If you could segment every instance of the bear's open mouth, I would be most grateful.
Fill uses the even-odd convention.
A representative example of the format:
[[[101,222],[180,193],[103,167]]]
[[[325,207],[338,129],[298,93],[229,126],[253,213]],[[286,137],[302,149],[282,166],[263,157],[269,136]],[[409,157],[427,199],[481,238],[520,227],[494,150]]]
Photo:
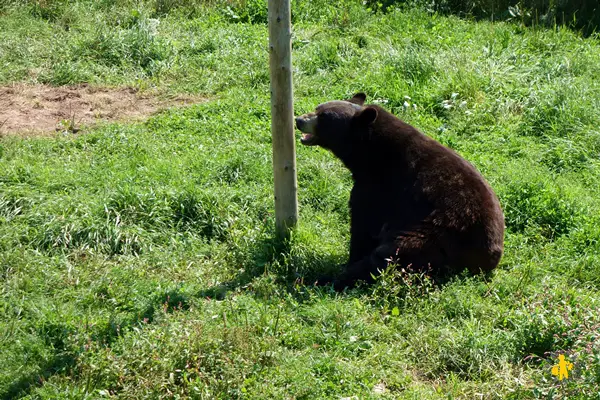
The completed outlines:
[[[310,146],[316,144],[317,136],[311,133],[302,133],[301,142],[304,145]]]

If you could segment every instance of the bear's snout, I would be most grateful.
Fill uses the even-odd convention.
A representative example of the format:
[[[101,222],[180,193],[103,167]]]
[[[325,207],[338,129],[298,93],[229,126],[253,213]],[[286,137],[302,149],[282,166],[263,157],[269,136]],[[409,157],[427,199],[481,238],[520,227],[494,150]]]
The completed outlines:
[[[296,117],[295,120],[297,129],[301,131],[302,133],[301,143],[304,145],[311,146],[317,144],[317,138],[315,134],[316,125],[317,121],[317,116],[313,113],[307,114]]]
[[[315,113],[306,114],[296,117],[295,120],[297,129],[304,133],[314,133],[315,129],[315,126],[317,122],[317,117]]]

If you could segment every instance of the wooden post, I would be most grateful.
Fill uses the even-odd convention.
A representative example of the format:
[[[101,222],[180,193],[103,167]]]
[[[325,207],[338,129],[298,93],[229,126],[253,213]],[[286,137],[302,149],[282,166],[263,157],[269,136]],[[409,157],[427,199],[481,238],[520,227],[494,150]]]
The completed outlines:
[[[269,43],[270,63],[271,115],[275,203],[276,230],[279,237],[284,238],[288,237],[292,228],[296,225],[298,216],[294,126],[292,77],[291,70],[291,15],[290,0],[268,0]]]

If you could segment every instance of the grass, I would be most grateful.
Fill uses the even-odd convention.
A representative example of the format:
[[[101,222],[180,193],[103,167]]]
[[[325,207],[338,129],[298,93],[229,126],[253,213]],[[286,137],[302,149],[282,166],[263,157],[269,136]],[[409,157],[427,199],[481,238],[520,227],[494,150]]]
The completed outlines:
[[[129,86],[171,94],[194,93],[210,98],[206,103],[166,111],[139,123],[107,124],[49,138],[4,137],[0,141],[0,397],[30,399],[129,398],[475,398],[600,399],[600,135],[600,43],[562,28],[550,30],[505,23],[471,22],[412,9],[373,12],[357,2],[294,1],[294,82],[296,113],[306,112],[322,101],[344,98],[359,90],[436,139],[460,152],[480,169],[498,193],[507,217],[506,254],[492,278],[460,276],[439,287],[424,277],[389,268],[376,284],[339,294],[305,285],[315,276],[344,262],[347,256],[349,173],[328,152],[312,148],[297,148],[300,222],[289,244],[276,243],[274,236],[269,108],[267,33],[263,2],[181,2],[170,0],[137,2],[48,0],[9,2],[0,9],[0,82]],[[576,364],[569,379],[560,383],[550,373],[560,353]]]

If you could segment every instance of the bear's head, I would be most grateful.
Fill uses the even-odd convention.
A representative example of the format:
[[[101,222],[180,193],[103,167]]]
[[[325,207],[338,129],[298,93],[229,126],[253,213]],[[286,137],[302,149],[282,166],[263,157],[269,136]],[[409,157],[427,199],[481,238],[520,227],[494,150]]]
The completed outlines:
[[[295,119],[297,128],[303,133],[301,140],[302,144],[308,146],[318,145],[333,152],[337,156],[343,160],[349,156],[369,130],[370,125],[377,119],[378,112],[376,108],[363,105],[367,95],[363,93],[357,93],[350,99],[346,101],[331,101],[318,105],[314,112],[302,115]]]

